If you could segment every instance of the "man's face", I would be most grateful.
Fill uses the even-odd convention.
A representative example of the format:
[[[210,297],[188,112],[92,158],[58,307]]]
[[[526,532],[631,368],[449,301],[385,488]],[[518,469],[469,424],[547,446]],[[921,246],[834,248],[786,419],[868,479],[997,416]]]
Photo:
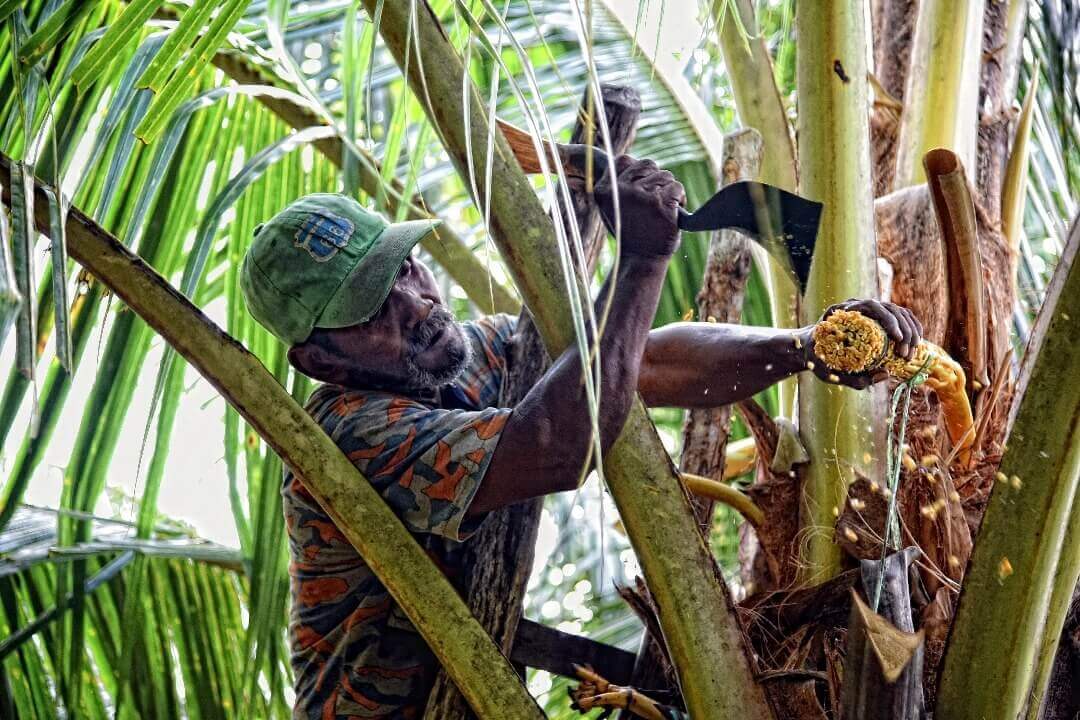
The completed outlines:
[[[364,323],[346,328],[317,330],[318,337],[299,348],[304,356],[303,348],[315,344],[329,357],[320,360],[330,365],[329,372],[315,373],[333,382],[354,387],[380,386],[389,389],[417,390],[438,388],[455,380],[469,362],[471,349],[463,330],[443,303],[433,274],[421,261],[410,257],[403,264],[387,298],[376,315]]]

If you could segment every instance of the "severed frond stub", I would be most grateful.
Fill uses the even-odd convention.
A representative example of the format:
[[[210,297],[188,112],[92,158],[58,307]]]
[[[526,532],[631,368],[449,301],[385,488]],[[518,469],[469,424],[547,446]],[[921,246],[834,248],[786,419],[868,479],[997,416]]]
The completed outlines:
[[[660,703],[635,689],[612,684],[589,667],[575,666],[578,676],[581,680],[578,686],[569,690],[572,702],[571,707],[582,713],[603,707],[604,711],[599,717],[607,718],[616,710],[626,710],[646,720],[689,720],[689,716],[683,711]]]

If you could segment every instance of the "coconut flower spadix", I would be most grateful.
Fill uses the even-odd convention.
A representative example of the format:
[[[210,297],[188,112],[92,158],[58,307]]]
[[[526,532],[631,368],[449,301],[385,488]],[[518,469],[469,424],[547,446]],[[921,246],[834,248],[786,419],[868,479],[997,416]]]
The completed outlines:
[[[916,347],[910,361],[898,356],[884,330],[877,322],[856,311],[838,310],[817,324],[813,330],[814,352],[830,369],[847,373],[864,373],[883,368],[893,377],[903,381],[911,380],[920,371],[927,374],[926,384],[936,392],[941,403],[950,440],[958,450],[957,456],[962,464],[967,465],[970,460],[970,448],[974,439],[973,417],[966,391],[966,376],[960,365],[938,346],[924,339]]]

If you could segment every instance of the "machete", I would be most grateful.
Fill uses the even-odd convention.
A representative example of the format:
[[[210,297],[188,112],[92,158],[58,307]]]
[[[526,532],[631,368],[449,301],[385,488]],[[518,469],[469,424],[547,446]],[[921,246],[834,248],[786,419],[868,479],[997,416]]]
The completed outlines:
[[[801,292],[805,292],[823,205],[768,184],[752,181],[741,181],[726,185],[694,212],[679,208],[678,226],[683,230],[693,232],[734,229],[744,232],[764,247],[792,279]],[[551,145],[545,141],[549,162],[557,162],[569,177],[586,178],[590,153],[593,166],[593,177],[600,178],[608,168],[609,157],[597,148],[579,144],[555,144],[555,153],[551,153]],[[544,173],[533,138],[526,132],[505,121],[497,121],[519,165],[528,174]]]

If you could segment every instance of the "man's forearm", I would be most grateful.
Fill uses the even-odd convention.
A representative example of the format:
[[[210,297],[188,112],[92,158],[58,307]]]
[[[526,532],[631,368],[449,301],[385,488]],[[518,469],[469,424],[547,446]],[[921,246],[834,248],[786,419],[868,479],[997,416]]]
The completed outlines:
[[[787,330],[712,323],[676,323],[653,331],[648,339],[638,387],[647,405],[693,408],[718,406],[742,400],[797,372],[807,369],[805,351],[806,330]]]
[[[488,491],[484,497],[478,495],[475,510],[480,511],[522,498],[574,487],[584,465],[593,437],[580,353],[575,345],[566,350],[517,406],[503,431],[485,483]],[[600,341],[601,387],[599,410],[599,425],[602,449],[606,452],[620,432],[633,401],[640,368],[666,269],[666,259],[645,259],[632,256],[621,259],[612,307]],[[610,287],[610,278],[602,289],[595,305],[596,316],[600,318]],[[495,486],[504,484],[503,472],[513,475],[513,484],[497,493],[492,492]]]

